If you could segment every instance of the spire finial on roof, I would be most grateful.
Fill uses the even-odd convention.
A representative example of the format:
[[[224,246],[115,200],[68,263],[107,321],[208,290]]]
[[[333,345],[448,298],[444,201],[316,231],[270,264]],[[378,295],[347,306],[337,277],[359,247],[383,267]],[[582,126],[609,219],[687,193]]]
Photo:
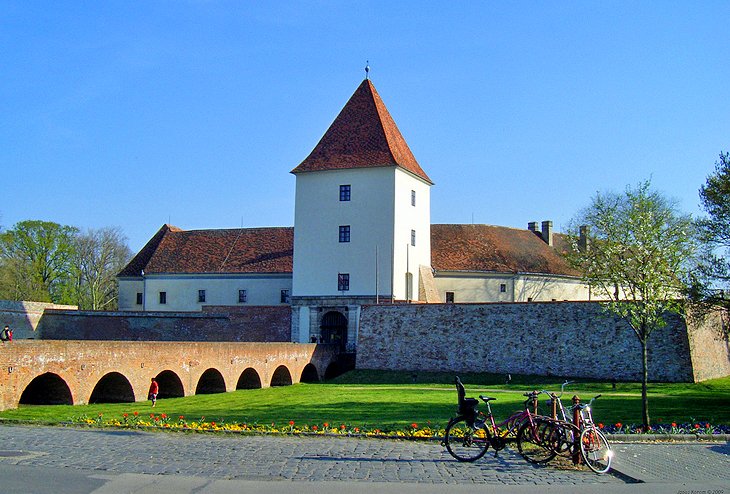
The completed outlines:
[[[366,60],[365,73],[366,71],[366,79],[369,79],[369,70],[370,72],[369,62],[370,61]]]

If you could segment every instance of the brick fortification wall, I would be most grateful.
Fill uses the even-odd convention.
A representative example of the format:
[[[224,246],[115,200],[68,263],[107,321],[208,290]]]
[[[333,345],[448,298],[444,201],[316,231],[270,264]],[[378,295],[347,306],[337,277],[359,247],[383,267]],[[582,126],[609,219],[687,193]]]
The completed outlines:
[[[13,329],[13,334],[15,339],[37,338],[37,326],[46,309],[64,309],[75,310],[77,306],[59,305],[50,303],[0,300],[0,330],[7,324]]]
[[[247,307],[207,307],[201,312],[174,313],[170,312],[106,312],[47,310],[41,319],[36,332],[41,339],[62,340],[116,340],[139,341],[225,341],[248,342],[290,342],[291,309],[287,306],[249,306]]]
[[[641,380],[640,343],[626,323],[604,312],[598,303],[586,302],[553,302],[547,303],[474,304],[437,304],[402,306],[366,306],[361,309],[356,368],[365,369],[417,370],[464,372],[485,372],[546,375],[565,377],[575,376],[622,380]],[[730,375],[730,348],[713,318],[705,318],[698,327],[687,327],[679,317],[674,317],[666,327],[656,330],[649,339],[649,374],[651,380],[675,382],[700,380]]]

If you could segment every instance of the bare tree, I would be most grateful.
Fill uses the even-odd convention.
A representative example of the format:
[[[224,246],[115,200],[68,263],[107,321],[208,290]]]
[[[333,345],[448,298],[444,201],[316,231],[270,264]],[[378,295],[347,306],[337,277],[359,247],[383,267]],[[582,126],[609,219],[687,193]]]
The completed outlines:
[[[74,243],[75,247],[75,253],[72,258],[73,270],[73,287],[74,297],[79,308],[94,310],[116,310],[118,300],[118,289],[115,275],[124,267],[131,257],[132,253],[127,244],[127,240],[119,228],[107,227],[99,229],[90,229],[85,233],[77,235]]]

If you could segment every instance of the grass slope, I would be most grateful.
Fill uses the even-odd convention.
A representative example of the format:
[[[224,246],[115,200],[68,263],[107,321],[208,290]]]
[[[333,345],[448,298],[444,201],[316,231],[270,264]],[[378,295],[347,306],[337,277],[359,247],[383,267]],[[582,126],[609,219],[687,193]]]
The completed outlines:
[[[406,426],[413,423],[443,427],[456,410],[456,393],[453,384],[453,373],[423,373],[413,374],[397,372],[354,371],[322,384],[307,384],[160,400],[153,410],[149,402],[71,406],[22,406],[17,409],[0,412],[0,419],[59,423],[83,416],[121,417],[123,413],[134,414],[164,413],[173,418],[183,416],[188,420],[206,419],[229,423],[287,424],[290,420],[298,424],[343,424],[376,427],[385,426]],[[710,422],[714,425],[730,425],[730,377],[699,383],[655,383],[650,385],[650,413],[654,423]],[[594,403],[594,418],[607,424],[622,423],[640,423],[641,412],[640,383],[613,383],[584,381],[570,385],[563,397],[567,406],[572,395],[578,395],[585,401],[598,394],[603,396]],[[522,406],[524,392],[535,389],[559,391],[561,380],[535,376],[514,376],[510,384],[505,384],[505,375],[470,374],[461,376],[470,397],[485,394],[498,397],[492,404],[496,419],[504,418]],[[540,406],[546,403],[543,395]]]

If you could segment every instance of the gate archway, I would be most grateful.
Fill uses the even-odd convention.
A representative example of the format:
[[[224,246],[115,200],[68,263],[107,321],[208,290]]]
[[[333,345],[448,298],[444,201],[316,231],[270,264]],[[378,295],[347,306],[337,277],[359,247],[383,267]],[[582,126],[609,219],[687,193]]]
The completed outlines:
[[[327,344],[334,344],[339,346],[341,352],[345,352],[347,345],[347,338],[348,320],[343,314],[337,311],[328,311],[322,318],[320,328],[321,342]]]
[[[69,405],[73,405],[73,400],[69,386],[60,376],[54,373],[48,372],[33,379],[25,389],[20,398],[19,404],[46,405],[54,405],[58,404]]]

